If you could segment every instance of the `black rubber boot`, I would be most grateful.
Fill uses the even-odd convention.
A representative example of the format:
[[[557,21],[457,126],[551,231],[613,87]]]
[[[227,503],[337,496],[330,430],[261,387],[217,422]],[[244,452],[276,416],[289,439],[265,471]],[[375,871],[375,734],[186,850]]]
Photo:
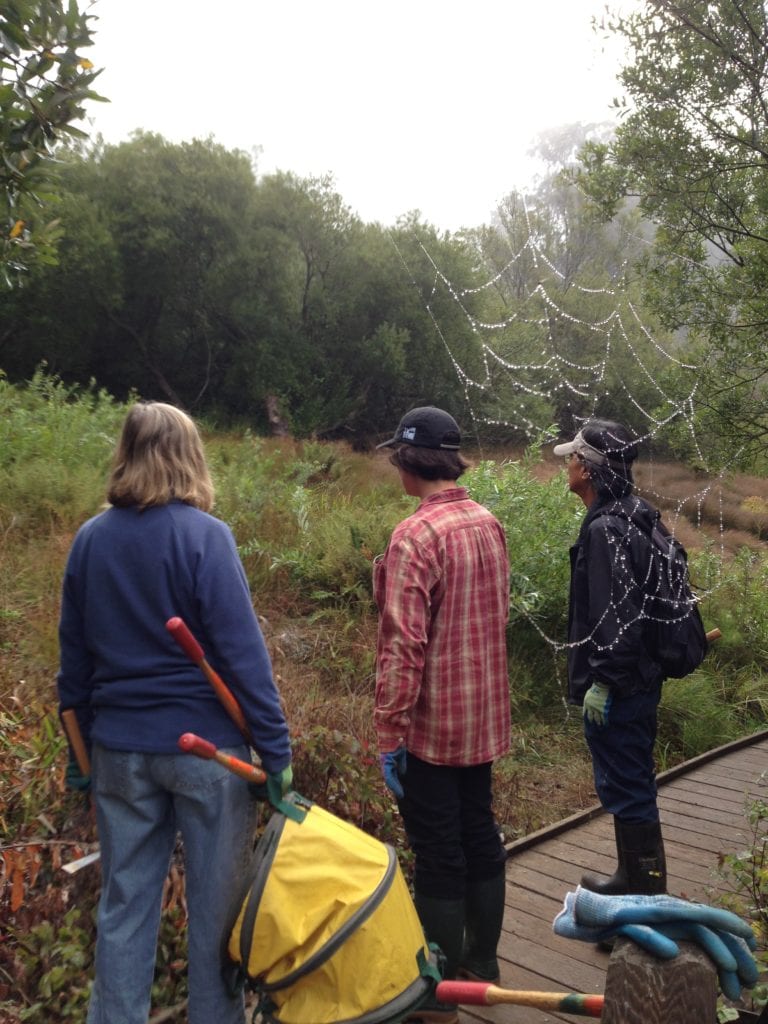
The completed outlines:
[[[464,938],[465,908],[465,899],[443,899],[424,896],[417,892],[414,897],[414,903],[428,942],[437,945],[443,954],[444,962],[443,977],[454,978],[462,954]]]
[[[614,825],[618,862],[617,870],[608,878],[587,873],[581,878],[581,885],[591,891],[606,895],[625,894],[657,895],[665,893],[667,878],[664,846],[659,822],[646,822],[638,824],[629,824],[614,817]]]
[[[497,948],[502,928],[505,906],[505,871],[493,877],[468,883],[466,893],[466,917],[464,947],[457,974],[466,980],[487,982],[498,984],[500,977]]]
[[[620,823],[614,816],[613,820],[616,850],[618,863],[616,871],[609,877],[599,875],[592,873],[585,873],[581,879],[581,886],[591,891],[605,895],[624,894],[629,892],[628,886],[629,882],[624,861],[624,855],[620,838]]]
[[[417,892],[414,897],[414,903],[428,942],[439,947],[443,957],[442,974],[444,978],[455,978],[463,946],[465,906],[465,900],[447,900],[424,896]],[[453,1004],[442,1003],[432,996],[424,1002],[423,1006],[413,1009],[405,1021],[426,1024],[458,1024],[458,1007]]]
[[[660,822],[649,822],[642,825],[629,826],[629,835],[621,840],[625,843],[626,869],[629,880],[629,892],[635,894],[659,895],[667,893],[667,877],[665,853]],[[623,825],[622,830],[628,827]]]

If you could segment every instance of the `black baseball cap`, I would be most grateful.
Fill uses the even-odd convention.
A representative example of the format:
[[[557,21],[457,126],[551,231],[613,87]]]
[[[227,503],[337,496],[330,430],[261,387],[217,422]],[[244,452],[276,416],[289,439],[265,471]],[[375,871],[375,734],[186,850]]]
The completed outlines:
[[[432,449],[452,450],[457,451],[460,446],[460,433],[458,425],[452,416],[443,410],[432,406],[414,408],[403,416],[392,438],[378,445],[377,448],[403,444]]]

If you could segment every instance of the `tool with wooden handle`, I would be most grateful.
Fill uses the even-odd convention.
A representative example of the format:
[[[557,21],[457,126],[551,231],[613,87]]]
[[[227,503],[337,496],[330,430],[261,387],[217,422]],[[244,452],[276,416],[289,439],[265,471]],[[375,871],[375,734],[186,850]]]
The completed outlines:
[[[599,1018],[603,1010],[604,995],[587,995],[576,993],[560,993],[503,989],[489,982],[450,981],[441,981],[436,987],[436,997],[440,1002],[463,1005],[494,1005],[506,1003],[533,1007],[543,1010],[555,1011]]]
[[[79,770],[84,777],[90,777],[91,771],[90,761],[74,709],[61,710],[60,717],[69,743],[72,748]],[[61,866],[68,874],[73,874],[100,859],[100,852],[97,850]]]
[[[190,660],[200,668],[230,717],[237,726],[248,744],[252,746],[252,738],[242,710],[233,694],[218,674],[207,661],[202,648],[181,618],[172,616],[165,624],[167,629]]]
[[[70,745],[74,753],[79,770],[84,777],[89,777],[91,773],[90,760],[82,736],[75,710],[70,708],[61,711],[61,720]]]
[[[215,745],[193,733],[188,732],[181,735],[178,740],[178,746],[184,752],[193,754],[201,758],[216,760],[231,772],[252,783],[261,784],[266,783],[267,775],[263,770],[247,762],[218,750]]]

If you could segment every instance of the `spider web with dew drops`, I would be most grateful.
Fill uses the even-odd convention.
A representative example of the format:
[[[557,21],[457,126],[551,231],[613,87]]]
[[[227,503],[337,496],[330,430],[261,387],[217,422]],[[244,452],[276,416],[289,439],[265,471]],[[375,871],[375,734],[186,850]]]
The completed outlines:
[[[429,268],[430,290],[421,296],[462,388],[480,450],[485,436],[507,430],[532,441],[552,435],[552,407],[571,407],[570,428],[556,431],[569,439],[585,420],[595,417],[622,420],[634,432],[640,453],[637,465],[644,471],[635,481],[634,495],[662,511],[664,523],[674,538],[682,528],[701,532],[704,518],[715,521],[723,556],[723,497],[739,453],[720,465],[711,464],[697,433],[697,398],[702,367],[690,360],[679,338],[647,325],[623,277],[626,265],[605,285],[567,277],[548,253],[526,207],[527,238],[492,271],[478,261],[479,281],[469,286],[456,284],[421,239],[416,242],[420,261]],[[555,653],[579,644],[590,644],[599,652],[618,646],[625,636],[657,614],[646,590],[653,556],[650,547],[647,566],[629,566],[626,547],[616,543],[611,575],[611,598],[590,635],[568,643],[545,633],[533,616],[527,619]],[[699,477],[694,488],[683,495],[664,487],[664,473],[654,471],[657,464],[652,452],[683,433],[694,456]],[[472,329],[481,353],[481,373],[471,372],[457,355],[448,330],[435,312],[438,294],[452,302]],[[613,389],[630,415],[614,416],[601,411]],[[508,280],[526,262],[525,287],[512,296]],[[694,594],[696,604],[720,585],[720,575]],[[392,236],[392,242],[414,285],[416,273]],[[472,298],[493,296],[480,307],[495,314],[477,316]],[[606,619],[614,624],[613,635],[604,639]],[[690,609],[682,605],[674,610],[674,617],[685,616]],[[641,527],[629,521],[630,535]]]

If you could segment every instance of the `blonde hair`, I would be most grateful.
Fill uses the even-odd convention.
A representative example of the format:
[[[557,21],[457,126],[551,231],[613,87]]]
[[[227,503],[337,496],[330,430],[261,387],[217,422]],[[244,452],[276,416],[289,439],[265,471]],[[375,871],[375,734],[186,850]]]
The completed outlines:
[[[176,407],[161,402],[139,402],[131,408],[125,420],[114,458],[107,494],[108,502],[117,507],[136,506],[143,508],[166,504],[175,499],[207,512],[213,508],[214,491],[198,430],[192,419]]]

